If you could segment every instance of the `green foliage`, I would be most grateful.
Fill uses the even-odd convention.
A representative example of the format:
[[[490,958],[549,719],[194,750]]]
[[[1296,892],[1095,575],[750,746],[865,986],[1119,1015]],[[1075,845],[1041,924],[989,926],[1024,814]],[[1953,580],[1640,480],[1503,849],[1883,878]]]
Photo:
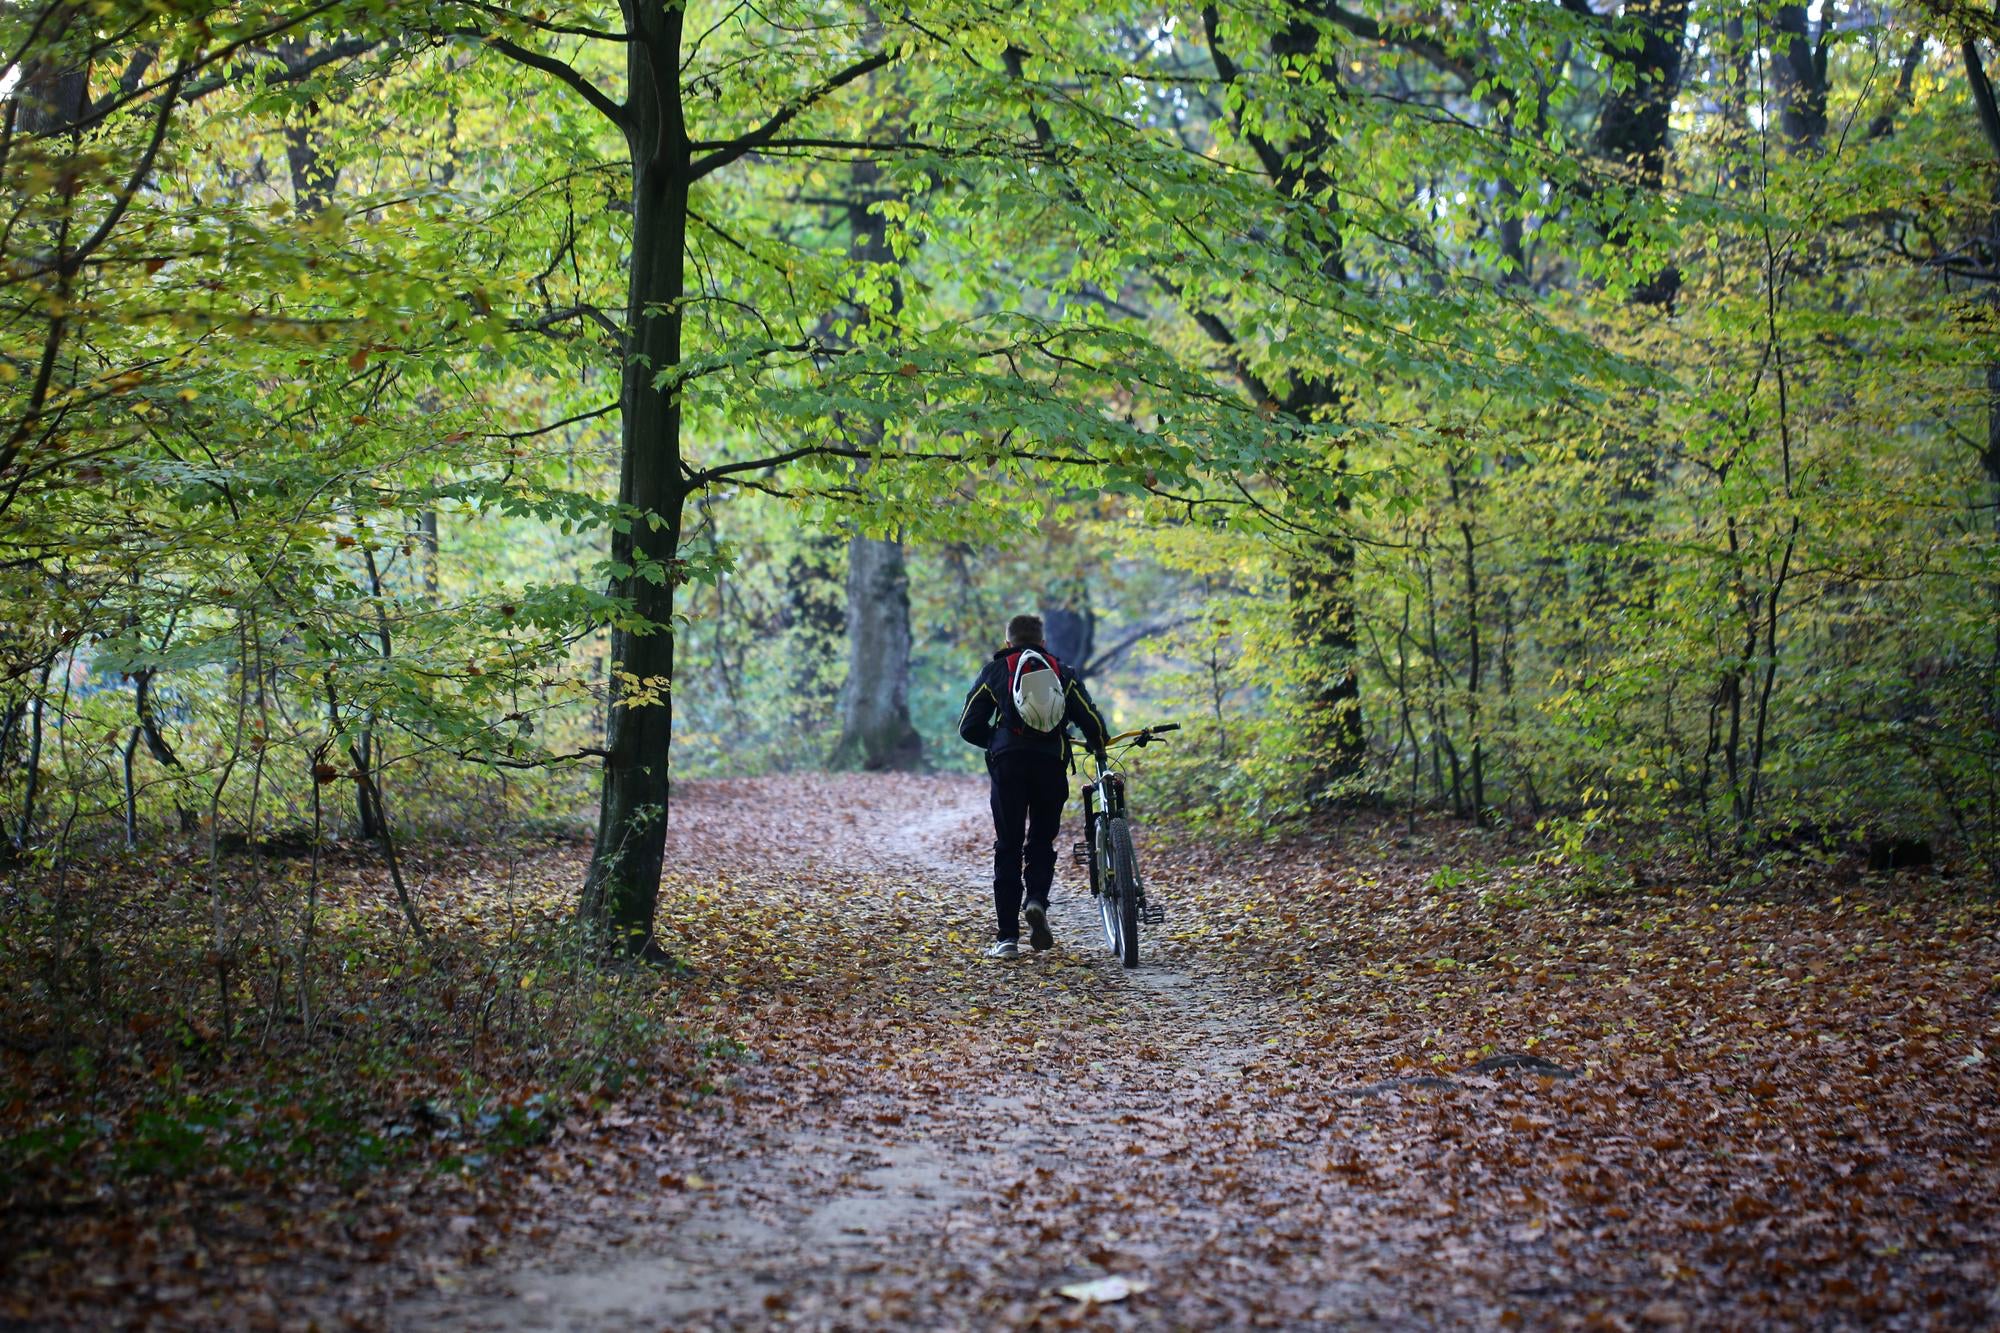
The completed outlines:
[[[687,11],[676,93],[693,145],[673,301],[627,281],[641,237],[620,13],[592,4],[553,17],[438,1],[420,6],[24,8],[0,19],[25,114],[6,140],[8,315],[0,330],[0,782],[12,843],[51,862],[90,839],[240,836],[398,824],[540,817],[574,807],[609,723],[674,703],[679,763],[714,773],[814,764],[827,752],[841,677],[845,540],[897,536],[914,562],[913,711],[945,762],[962,679],[1009,610],[1051,598],[1098,615],[1101,639],[1146,630],[1098,682],[1124,715],[1170,713],[1191,724],[1157,779],[1191,815],[1276,825],[1339,798],[1446,806],[1477,821],[1610,815],[1722,858],[1795,836],[1942,835],[1997,864],[1993,497],[1988,279],[1959,257],[1991,233],[1991,160],[1957,58],[1915,16],[1823,33],[1825,130],[1780,70],[1779,14],[1695,6],[1668,71],[1646,20],[1471,0],[1422,19],[1260,4],[1220,13],[927,6],[858,28],[812,5]],[[636,458],[661,459],[686,511],[618,500]],[[674,439],[641,441],[628,408],[655,393],[681,409]],[[676,319],[678,355],[627,363],[627,335]],[[611,660],[676,636],[672,670]],[[1650,107],[1665,137],[1618,157]],[[90,76],[81,114],[60,93],[74,70]]]

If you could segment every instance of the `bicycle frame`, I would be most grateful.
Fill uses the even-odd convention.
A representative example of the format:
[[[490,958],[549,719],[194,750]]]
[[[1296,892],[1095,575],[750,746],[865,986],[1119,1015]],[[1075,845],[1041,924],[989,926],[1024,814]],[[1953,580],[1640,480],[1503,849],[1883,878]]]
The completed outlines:
[[[1098,775],[1082,787],[1085,840],[1073,858],[1083,861],[1089,869],[1091,891],[1094,897],[1101,892],[1101,860],[1097,843],[1097,831],[1100,820],[1127,817],[1125,774],[1109,761],[1109,750],[1145,746],[1162,738],[1164,733],[1179,729],[1179,723],[1167,723],[1124,733],[1107,741],[1105,755],[1091,754]]]
[[[1110,761],[1109,752],[1127,746],[1145,746],[1164,732],[1177,729],[1177,724],[1162,724],[1108,739],[1102,751],[1094,754],[1098,774],[1083,787],[1085,841],[1073,848],[1073,855],[1087,865],[1107,944],[1127,969],[1138,966],[1142,922],[1158,925],[1163,918],[1158,907],[1148,904],[1144,879],[1138,868],[1127,811],[1125,775]]]
[[[1101,892],[1101,868],[1097,837],[1100,816],[1107,818],[1122,816],[1126,813],[1125,784],[1123,774],[1102,761],[1098,761],[1098,776],[1083,786],[1083,812],[1086,859],[1090,875],[1090,888],[1093,896]]]

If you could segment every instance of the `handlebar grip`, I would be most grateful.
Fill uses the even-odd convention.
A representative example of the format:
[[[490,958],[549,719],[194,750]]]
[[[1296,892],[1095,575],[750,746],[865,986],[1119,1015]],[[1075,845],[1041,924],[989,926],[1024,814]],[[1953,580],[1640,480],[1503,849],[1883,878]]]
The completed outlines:
[[[1180,723],[1168,723],[1150,727],[1146,730],[1154,734],[1160,734],[1180,729]]]

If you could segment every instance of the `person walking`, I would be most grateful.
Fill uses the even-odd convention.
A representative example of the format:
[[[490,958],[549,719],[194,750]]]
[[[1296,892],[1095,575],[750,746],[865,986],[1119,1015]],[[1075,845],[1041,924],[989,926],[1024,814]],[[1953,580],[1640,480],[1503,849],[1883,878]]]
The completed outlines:
[[[1067,794],[1068,726],[1075,725],[1093,753],[1101,753],[1110,733],[1082,682],[1046,648],[1042,618],[1025,613],[1009,620],[1006,644],[985,665],[968,694],[958,727],[963,740],[985,749],[994,831],[993,889],[997,937],[986,953],[989,958],[1012,959],[1019,955],[1019,922],[1026,917],[1032,949],[1045,950],[1054,943],[1046,921],[1055,863],[1054,844]]]

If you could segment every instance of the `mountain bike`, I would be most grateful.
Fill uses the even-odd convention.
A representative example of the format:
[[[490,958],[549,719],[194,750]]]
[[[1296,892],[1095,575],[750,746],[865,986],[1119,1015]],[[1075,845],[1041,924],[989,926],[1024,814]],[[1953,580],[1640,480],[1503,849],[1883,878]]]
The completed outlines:
[[[1091,893],[1097,900],[1107,945],[1127,969],[1138,967],[1141,923],[1160,924],[1164,918],[1164,908],[1147,900],[1131,838],[1124,774],[1109,761],[1108,752],[1114,748],[1142,747],[1158,740],[1164,733],[1177,730],[1180,724],[1168,723],[1121,734],[1106,741],[1106,754],[1093,756],[1098,775],[1083,787],[1085,840],[1072,848],[1073,860],[1088,867]]]

